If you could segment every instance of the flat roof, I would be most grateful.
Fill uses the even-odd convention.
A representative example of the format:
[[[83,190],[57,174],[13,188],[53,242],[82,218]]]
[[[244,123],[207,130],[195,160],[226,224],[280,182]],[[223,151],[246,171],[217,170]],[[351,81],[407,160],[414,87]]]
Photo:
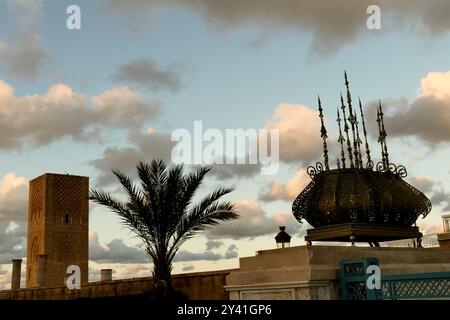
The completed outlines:
[[[72,175],[67,173],[63,174],[57,173],[45,173],[41,175],[30,180],[31,181],[38,179],[44,176],[58,176],[75,177],[88,178],[89,180],[89,177],[87,176],[76,175]]]

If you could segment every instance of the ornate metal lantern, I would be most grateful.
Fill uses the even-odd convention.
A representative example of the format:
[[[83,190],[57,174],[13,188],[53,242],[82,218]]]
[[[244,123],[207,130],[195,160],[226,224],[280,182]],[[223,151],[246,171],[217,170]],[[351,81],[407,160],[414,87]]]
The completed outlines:
[[[280,226],[279,228],[280,232],[275,236],[276,244],[277,244],[277,248],[285,248],[290,247],[290,244],[291,236],[285,231],[286,227],[284,226]]]
[[[384,125],[382,105],[380,101],[377,110],[377,119],[379,134],[378,141],[381,147],[381,161],[374,166],[370,152],[361,100],[359,100],[359,108],[362,125],[362,134],[364,138],[365,162],[361,150],[363,143],[360,137],[358,116],[352,106],[352,100],[346,73],[345,74],[345,83],[347,91],[347,106],[341,94],[341,111],[337,111],[337,119],[339,130],[338,142],[340,146],[340,156],[337,160],[337,168],[329,169],[327,141],[327,131],[324,124],[322,104],[319,97],[318,102],[321,125],[321,136],[323,140],[323,146],[324,166],[319,161],[315,167],[309,166],[307,171],[312,180],[298,196],[294,201],[292,210],[295,217],[301,223],[303,218],[316,229],[308,230],[306,241],[318,240],[339,241],[366,241],[378,246],[378,241],[408,238],[421,237],[419,230],[413,225],[420,215],[426,216],[431,210],[431,202],[424,194],[403,180],[407,175],[406,167],[400,165],[396,165],[390,162],[386,140],[387,135]],[[343,132],[341,123],[343,120]]]

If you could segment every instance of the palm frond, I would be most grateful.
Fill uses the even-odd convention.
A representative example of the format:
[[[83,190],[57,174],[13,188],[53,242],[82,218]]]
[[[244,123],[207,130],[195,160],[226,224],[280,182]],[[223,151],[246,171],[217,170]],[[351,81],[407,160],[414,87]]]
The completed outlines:
[[[237,218],[238,216],[235,210],[235,205],[229,202],[223,203],[216,203],[223,196],[233,191],[234,187],[225,187],[223,188],[219,188],[204,198],[200,203],[200,204],[191,209],[189,213],[180,219],[172,238],[171,249],[170,248],[171,256],[175,254],[181,244],[191,237],[197,232],[204,229],[205,227],[217,224],[218,222]]]
[[[195,194],[202,182],[205,176],[212,168],[207,166],[202,166],[195,171],[188,174],[182,178],[182,184],[176,198],[176,206],[173,211],[173,215],[170,220],[171,222],[171,233],[167,235],[169,241],[177,230],[177,226],[183,218],[188,212],[189,207]]]
[[[128,205],[129,208],[139,214],[143,212],[144,204],[143,197],[140,190],[133,184],[130,177],[118,170],[113,170],[113,173],[117,178],[121,184],[127,196],[129,202]]]
[[[173,258],[179,248],[184,242],[192,237],[199,231],[211,226],[216,225],[221,221],[225,221],[235,219],[239,217],[234,203],[228,202],[223,203],[215,203],[206,208],[205,210],[198,214],[194,215],[186,216],[180,224],[170,250],[170,257]]]
[[[150,163],[140,162],[136,167],[140,181],[139,185],[134,184],[129,176],[118,170],[112,170],[115,176],[121,184],[127,198],[124,203],[114,198],[108,193],[91,189],[90,194],[90,199],[109,208],[118,215],[126,226],[144,241],[146,251],[154,262],[154,276],[169,281],[173,258],[182,244],[201,230],[227,220],[238,218],[234,203],[229,202],[219,203],[219,199],[234,190],[234,188],[225,187],[217,189],[205,197],[196,205],[191,205],[196,193],[211,167],[200,167],[192,173],[185,175],[183,165],[168,167],[162,160],[158,159]]]
[[[142,238],[148,238],[153,236],[148,232],[138,215],[135,214],[120,201],[112,197],[109,193],[103,192],[93,189],[91,189],[89,199],[95,202],[105,206],[109,208],[119,216],[124,224],[129,228],[135,232]]]
[[[194,216],[201,215],[208,207],[212,205],[218,200],[225,195],[233,191],[234,191],[234,187],[222,187],[217,189],[204,198],[203,199],[199,204],[191,209],[189,213],[189,216]]]

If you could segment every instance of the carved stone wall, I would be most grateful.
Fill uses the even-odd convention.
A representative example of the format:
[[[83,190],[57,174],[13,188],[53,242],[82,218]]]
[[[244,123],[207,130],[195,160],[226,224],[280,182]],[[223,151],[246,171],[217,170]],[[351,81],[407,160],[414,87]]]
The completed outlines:
[[[331,281],[308,281],[310,282],[287,283],[270,283],[258,285],[236,286],[226,286],[226,288],[230,293],[230,300],[328,300],[336,298],[335,291],[336,284]]]

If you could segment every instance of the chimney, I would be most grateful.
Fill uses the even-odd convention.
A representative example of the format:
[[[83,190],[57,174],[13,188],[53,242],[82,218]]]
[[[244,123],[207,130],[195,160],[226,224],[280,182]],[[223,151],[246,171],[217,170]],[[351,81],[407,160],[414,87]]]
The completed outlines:
[[[101,269],[101,282],[112,281],[112,269]]]
[[[22,259],[13,259],[12,262],[12,275],[11,286],[11,290],[19,290],[20,288],[21,273],[21,269]]]

